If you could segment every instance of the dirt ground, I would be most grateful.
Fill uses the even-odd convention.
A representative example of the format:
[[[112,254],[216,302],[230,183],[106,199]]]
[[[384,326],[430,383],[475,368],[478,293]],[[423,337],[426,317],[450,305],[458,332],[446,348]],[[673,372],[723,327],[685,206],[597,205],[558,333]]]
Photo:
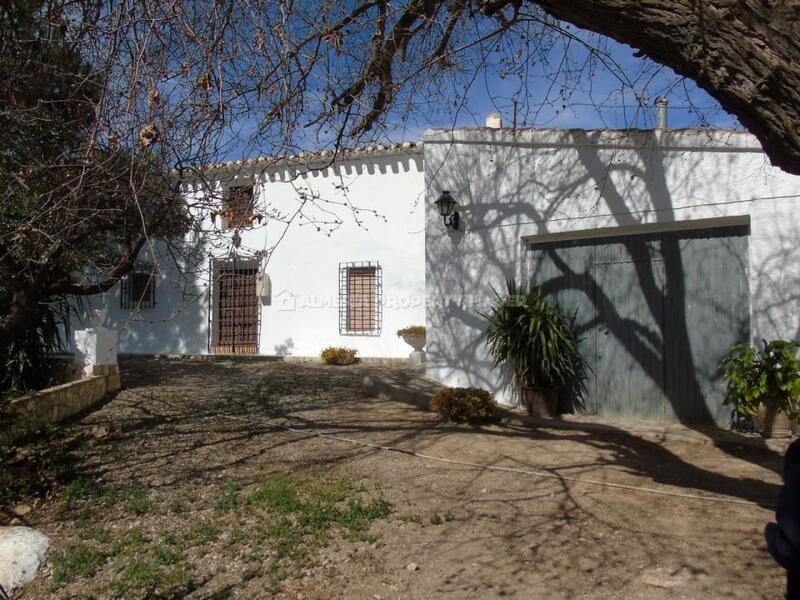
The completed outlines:
[[[34,507],[26,519],[54,539],[56,560],[20,598],[353,598],[595,598],[599,599],[722,598],[782,598],[782,572],[767,555],[761,534],[779,490],[780,457],[755,450],[734,451],[683,442],[651,443],[626,434],[487,426],[452,426],[427,413],[401,403],[362,397],[360,379],[376,367],[337,367],[256,361],[134,360],[122,362],[125,389],[107,404],[67,427],[62,438],[73,463],[74,480]],[[438,461],[318,436],[319,432],[470,463],[548,472],[549,478]],[[704,497],[684,498],[579,482],[575,478]],[[268,421],[290,424],[298,433],[274,428]],[[311,517],[312,498],[324,498]]]

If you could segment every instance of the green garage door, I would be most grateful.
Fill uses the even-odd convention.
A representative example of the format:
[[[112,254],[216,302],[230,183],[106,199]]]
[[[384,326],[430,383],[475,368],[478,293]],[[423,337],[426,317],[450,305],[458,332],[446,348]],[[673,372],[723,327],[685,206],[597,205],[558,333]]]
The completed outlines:
[[[575,311],[582,351],[593,371],[585,385],[584,409],[592,413],[678,420],[685,423],[728,422],[731,409],[722,405],[724,388],[718,364],[730,345],[749,340],[748,247],[748,226],[727,227],[530,245],[530,268],[532,283],[538,285],[568,313]]]

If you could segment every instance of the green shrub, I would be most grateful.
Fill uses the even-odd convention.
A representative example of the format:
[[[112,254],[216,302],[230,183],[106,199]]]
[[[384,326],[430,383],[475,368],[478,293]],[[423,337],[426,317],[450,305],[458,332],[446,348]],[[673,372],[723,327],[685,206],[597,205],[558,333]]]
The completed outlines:
[[[794,420],[798,415],[796,406],[800,399],[800,361],[797,356],[800,343],[793,341],[777,340],[769,341],[763,340],[763,351],[744,344],[739,344],[732,347],[725,356],[721,364],[724,378],[727,384],[725,403],[733,405],[739,413],[755,416],[761,403],[775,402],[780,410]]]
[[[354,349],[342,347],[327,347],[321,353],[321,357],[327,364],[334,365],[350,365],[355,363],[359,360],[355,357],[358,351]]]
[[[451,421],[461,422],[465,421],[470,422],[488,419],[492,417],[496,408],[496,404],[492,396],[488,391],[478,388],[448,388],[438,392],[430,401],[430,408]]]

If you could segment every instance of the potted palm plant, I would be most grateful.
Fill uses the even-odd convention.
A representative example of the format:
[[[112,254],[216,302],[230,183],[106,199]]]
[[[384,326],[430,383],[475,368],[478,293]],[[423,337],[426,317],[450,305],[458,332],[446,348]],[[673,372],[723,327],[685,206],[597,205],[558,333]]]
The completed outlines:
[[[495,291],[496,299],[490,311],[482,316],[487,320],[487,327],[483,336],[496,367],[503,367],[509,369],[513,384],[517,387],[529,413],[536,416],[551,416],[557,413],[559,401],[559,391],[570,383],[583,377],[587,366],[578,349],[578,342],[573,331],[573,321],[562,314],[556,305],[545,298],[540,289],[528,286],[519,286],[509,279],[505,295]]]
[[[798,418],[798,401],[800,401],[800,362],[796,356],[800,343],[793,341],[777,340],[769,341],[763,340],[763,347],[760,351],[746,344],[740,344],[732,347],[723,359],[721,367],[727,384],[725,403],[733,405],[736,411],[756,418],[763,437],[789,437]]]

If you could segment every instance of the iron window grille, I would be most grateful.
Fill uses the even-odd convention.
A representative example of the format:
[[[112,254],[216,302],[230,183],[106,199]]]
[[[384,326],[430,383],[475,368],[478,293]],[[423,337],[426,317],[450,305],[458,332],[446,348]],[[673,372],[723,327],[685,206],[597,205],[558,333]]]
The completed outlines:
[[[339,264],[339,331],[341,335],[352,335],[375,336],[380,335],[382,328],[382,270],[378,262],[349,262]]]
[[[223,208],[224,226],[229,229],[236,229],[250,227],[255,217],[255,201],[254,188],[251,184],[244,186],[236,186],[228,188],[223,198]]]
[[[121,283],[120,305],[122,309],[130,310],[133,309],[150,309],[155,307],[156,302],[155,298],[156,282],[155,271],[153,267],[137,263],[128,275],[122,278]]]

